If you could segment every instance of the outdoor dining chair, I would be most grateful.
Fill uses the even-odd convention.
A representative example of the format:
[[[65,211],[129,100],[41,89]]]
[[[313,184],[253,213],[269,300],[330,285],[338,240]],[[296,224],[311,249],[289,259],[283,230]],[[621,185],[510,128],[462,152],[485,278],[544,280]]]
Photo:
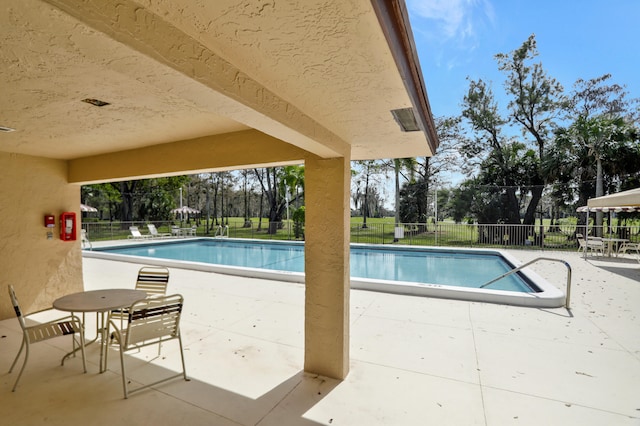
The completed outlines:
[[[145,266],[139,269],[136,282],[135,289],[146,291],[148,296],[152,296],[165,295],[167,289],[169,278],[169,270],[164,267]]]
[[[578,251],[586,252],[590,250],[595,252],[604,255],[605,246],[601,238],[593,237],[587,237],[586,240],[582,234],[577,233],[576,238],[579,244]]]
[[[164,267],[145,266],[139,269],[136,280],[135,289],[145,291],[148,297],[164,296],[168,287],[169,277],[170,274],[168,269]],[[127,309],[126,308],[112,311],[112,319],[119,319],[122,326],[128,313]],[[160,355],[161,349],[161,345],[158,346],[158,355]]]
[[[143,299],[133,303],[128,309],[128,316],[124,326],[119,328],[118,321],[109,320],[109,327],[113,329],[113,335],[119,346],[120,353],[121,371],[124,395],[125,400],[131,394],[147,388],[182,376],[188,382],[179,325],[183,306],[183,297],[178,294],[174,295]],[[143,347],[164,342],[178,339],[182,365],[182,372],[167,377],[129,391],[125,359],[125,352],[132,350],[138,350]]]
[[[82,324],[79,318],[72,314],[68,316],[51,321],[32,325],[27,325],[25,317],[37,313],[23,315],[18,302],[13,286],[8,286],[10,298],[23,333],[22,342],[18,353],[9,370],[9,374],[12,372],[23,350],[25,350],[24,360],[22,366],[11,391],[15,390],[26,366],[29,357],[30,349],[30,345],[36,343],[67,335],[72,335],[72,348],[74,353],[76,350],[76,343],[78,343],[82,356],[83,368],[85,374],[87,372],[84,346],[84,336]],[[79,334],[79,342],[76,341],[76,334]]]

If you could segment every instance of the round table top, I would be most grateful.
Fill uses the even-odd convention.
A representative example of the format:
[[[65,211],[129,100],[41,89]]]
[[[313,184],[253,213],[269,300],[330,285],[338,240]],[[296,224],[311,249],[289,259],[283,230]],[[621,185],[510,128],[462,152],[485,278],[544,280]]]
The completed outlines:
[[[135,301],[143,299],[147,297],[147,293],[141,290],[125,289],[107,289],[103,290],[97,290],[74,293],[56,299],[53,303],[53,307],[58,310],[70,312],[103,312],[129,306]]]

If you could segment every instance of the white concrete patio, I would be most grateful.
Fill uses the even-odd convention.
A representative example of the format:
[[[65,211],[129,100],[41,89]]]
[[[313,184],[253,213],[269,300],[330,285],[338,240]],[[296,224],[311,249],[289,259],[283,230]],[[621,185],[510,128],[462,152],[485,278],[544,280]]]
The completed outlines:
[[[21,342],[17,319],[0,320],[0,411],[4,425],[132,424],[137,425],[470,425],[640,425],[640,264],[631,258],[597,258],[591,255],[586,261],[574,253],[510,251],[522,263],[542,255],[567,260],[573,268],[572,309],[538,309],[395,295],[353,290],[351,294],[351,371],[344,382],[303,373],[304,289],[303,285],[172,269],[168,293],[181,293],[186,298],[182,329],[189,382],[178,379],[123,399],[117,351],[111,350],[107,373],[98,374],[98,344],[87,348],[88,374],[82,374],[80,358],[73,358],[60,367],[60,359],[70,346],[67,338],[34,345],[30,359],[16,393],[10,392],[17,373],[6,374]],[[95,259],[84,259],[85,288],[133,287],[139,265]],[[160,358],[154,346],[129,357],[134,385],[178,367],[179,359],[174,342],[165,344]],[[566,269],[562,264],[543,262],[532,267],[539,275],[564,288]],[[95,315],[87,315],[87,326],[93,336]]]

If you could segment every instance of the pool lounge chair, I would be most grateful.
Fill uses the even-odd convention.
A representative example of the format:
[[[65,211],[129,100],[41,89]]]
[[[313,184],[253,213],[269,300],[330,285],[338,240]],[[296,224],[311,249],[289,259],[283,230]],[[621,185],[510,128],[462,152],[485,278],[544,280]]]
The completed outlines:
[[[159,233],[157,229],[154,224],[147,224],[147,227],[149,231],[151,236],[154,238],[167,238],[172,237],[172,233]]]
[[[131,233],[132,234],[127,237],[130,239],[148,239],[154,237],[151,235],[143,235],[139,230],[137,226],[130,226],[129,229]]]

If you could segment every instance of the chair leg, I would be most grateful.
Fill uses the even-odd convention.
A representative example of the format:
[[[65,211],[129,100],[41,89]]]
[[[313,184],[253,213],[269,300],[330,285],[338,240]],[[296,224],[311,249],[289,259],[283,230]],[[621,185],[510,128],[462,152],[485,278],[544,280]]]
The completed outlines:
[[[23,343],[24,343],[25,351],[25,356],[23,364],[17,377],[11,392],[15,392],[16,388],[26,366],[29,354],[29,345],[28,341],[24,340]]]
[[[180,348],[181,359],[182,363],[184,380],[186,381],[190,381],[190,380],[187,375],[186,371],[186,367],[184,357],[183,345],[182,344],[181,336],[179,335],[178,337]]]
[[[124,351],[122,347],[122,345],[120,345],[120,351],[121,371],[123,388],[124,394],[124,398],[128,400],[128,392],[125,366],[124,355]]]
[[[24,348],[25,344],[25,340],[24,335],[21,344],[21,346],[10,368],[8,372],[9,373],[11,373],[17,362]]]

